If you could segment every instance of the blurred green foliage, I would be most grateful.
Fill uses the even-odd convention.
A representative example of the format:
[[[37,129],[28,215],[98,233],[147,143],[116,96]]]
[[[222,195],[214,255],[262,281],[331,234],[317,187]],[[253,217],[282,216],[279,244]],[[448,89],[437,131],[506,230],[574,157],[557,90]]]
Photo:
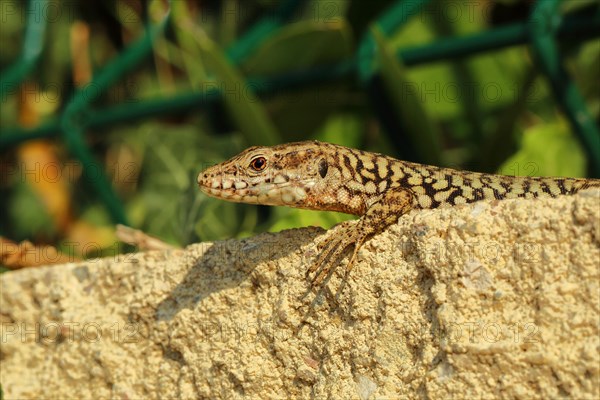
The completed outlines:
[[[254,44],[245,56],[232,46],[253,27],[268,29],[274,22],[268,19],[282,2],[268,0],[186,1],[172,1],[171,29],[153,45],[154,56],[101,96],[95,106],[127,105],[186,92],[209,93],[220,88],[224,98],[201,109],[116,125],[106,130],[88,130],[85,136],[96,158],[103,163],[122,201],[132,225],[169,242],[180,244],[246,236],[265,230],[274,231],[308,225],[328,227],[350,217],[340,214],[235,204],[206,197],[197,189],[196,176],[203,168],[229,158],[250,145],[316,139],[396,156],[403,153],[393,133],[381,128],[376,101],[356,77],[340,73],[327,80],[315,80],[313,84],[265,87],[268,78],[288,74],[286,83],[297,79],[296,72],[317,67],[327,68],[353,59],[364,35],[375,35],[376,49],[373,60],[381,76],[390,106],[403,122],[404,135],[415,144],[413,158],[446,166],[510,174],[586,176],[586,156],[565,122],[525,45],[509,47],[451,62],[439,62],[413,67],[404,66],[397,56],[398,50],[439,40],[444,37],[477,33],[508,23],[524,22],[528,14],[497,20],[498,7],[521,9],[515,2],[451,2],[457,9],[445,7],[443,1],[433,1],[388,38],[378,31],[375,18],[392,5],[393,1],[334,1],[312,0],[303,2],[287,23]],[[60,18],[48,25],[43,56],[30,78],[40,94],[35,106],[41,124],[55,118],[75,92],[72,42],[74,21],[89,27],[88,53],[94,72],[101,69],[144,32],[145,25],[163,10],[161,1],[123,2],[107,0],[93,3],[68,2],[72,18]],[[14,240],[47,241],[59,246],[65,237],[57,232],[39,199],[26,182],[12,176],[3,183],[0,206],[10,214],[3,218],[0,233]],[[600,84],[596,76],[600,65],[600,44],[597,39],[566,52],[568,65],[595,116],[600,113]],[[111,218],[82,178],[69,181],[76,217],[95,226],[112,226]],[[20,54],[26,18],[1,23],[0,69],[6,69]],[[20,104],[16,95],[2,99],[1,129],[19,125]],[[118,176],[119,166],[114,166],[114,155],[128,154],[118,162],[134,164],[137,174]],[[64,163],[74,162],[57,137],[58,152]],[[24,15],[22,2],[6,1],[20,15]],[[265,78],[249,85],[247,77]],[[5,159],[16,163],[12,154]]]

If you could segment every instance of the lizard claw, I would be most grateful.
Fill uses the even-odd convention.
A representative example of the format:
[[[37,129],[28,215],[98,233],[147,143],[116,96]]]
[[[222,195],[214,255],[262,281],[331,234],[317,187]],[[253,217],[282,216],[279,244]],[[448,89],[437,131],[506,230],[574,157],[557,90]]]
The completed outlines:
[[[330,232],[328,237],[324,241],[322,250],[315,261],[307,271],[307,277],[314,273],[311,283],[312,286],[320,286],[333,272],[343,257],[344,253],[350,246],[354,246],[354,251],[346,267],[348,273],[351,270],[356,259],[359,248],[364,240],[364,236],[358,226],[348,221],[341,224],[334,231]]]

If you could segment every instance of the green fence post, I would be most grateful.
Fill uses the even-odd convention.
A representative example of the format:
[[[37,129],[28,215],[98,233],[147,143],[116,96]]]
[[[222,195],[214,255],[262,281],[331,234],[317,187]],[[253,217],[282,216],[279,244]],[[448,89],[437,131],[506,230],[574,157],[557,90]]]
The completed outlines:
[[[560,59],[560,55],[555,37],[561,22],[561,16],[558,9],[559,0],[540,0],[536,4],[529,21],[529,29],[532,48],[538,60],[543,72],[547,76],[556,100],[566,116],[588,155],[594,177],[600,177],[600,132],[587,108],[583,98],[578,89],[562,64]]]
[[[35,66],[43,49],[44,41],[48,18],[44,14],[48,0],[29,0],[28,5],[28,19],[26,25],[25,37],[21,54],[19,59],[6,70],[0,73],[0,101],[3,101],[10,92],[22,82]]]

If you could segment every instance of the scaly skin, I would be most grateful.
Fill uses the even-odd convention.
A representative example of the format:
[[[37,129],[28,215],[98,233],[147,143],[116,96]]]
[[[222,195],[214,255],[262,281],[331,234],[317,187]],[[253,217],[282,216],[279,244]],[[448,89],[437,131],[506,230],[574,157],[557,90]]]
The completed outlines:
[[[357,223],[344,223],[325,239],[322,251],[306,274],[316,272],[312,284],[319,285],[332,271],[348,247],[355,246],[347,267],[348,273],[354,264],[358,251],[366,240],[397,221],[399,217],[412,209],[429,209],[474,202],[479,200],[546,197],[572,194],[583,189],[600,186],[600,180],[592,179],[517,177],[462,171],[401,161],[387,156],[316,141],[305,141],[269,147],[251,147],[227,161],[209,168],[198,175],[198,185],[206,194],[229,201],[342,212],[362,216]]]

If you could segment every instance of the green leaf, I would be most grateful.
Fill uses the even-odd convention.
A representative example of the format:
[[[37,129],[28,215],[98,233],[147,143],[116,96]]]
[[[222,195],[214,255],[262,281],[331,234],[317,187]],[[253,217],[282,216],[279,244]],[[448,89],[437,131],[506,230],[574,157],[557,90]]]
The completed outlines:
[[[571,132],[566,122],[561,123],[540,125],[527,129],[524,134],[521,149],[503,163],[499,170],[499,174],[522,176],[556,176],[583,177],[586,173],[586,156],[578,141]]]
[[[386,42],[378,29],[374,29],[372,33],[377,44],[377,58],[383,80],[386,85],[386,91],[398,112],[398,116],[414,144],[420,159],[429,164],[440,165],[440,147],[438,139],[441,135],[437,126],[431,119],[423,106],[414,95],[409,95],[408,91],[415,85],[409,80],[403,66]]]
[[[12,216],[13,232],[15,238],[20,238],[32,240],[42,236],[53,237],[57,232],[55,224],[52,218],[48,213],[46,206],[42,200],[26,182],[20,182],[14,186],[13,193],[9,201],[9,215]]]
[[[364,129],[362,118],[355,114],[348,114],[335,114],[329,118],[317,134],[315,139],[327,142],[339,144],[344,146],[356,148],[360,147],[361,139]]]
[[[225,57],[223,53],[214,42],[207,37],[199,37],[199,42],[203,57],[206,64],[217,79],[214,86],[220,90],[227,107],[240,130],[248,142],[253,144],[272,145],[280,143],[280,137],[274,125],[268,116],[262,104],[252,87],[248,85],[243,77]]]
[[[190,83],[195,86],[200,86],[206,79],[207,73],[203,64],[197,38],[205,34],[204,29],[208,28],[207,24],[200,26],[195,24],[189,12],[189,5],[185,2],[177,1],[172,3],[173,20],[177,22],[173,24],[176,37],[182,65],[181,66],[185,71]],[[161,51],[161,45],[169,49],[168,45],[161,42],[165,38],[159,38],[157,51]],[[165,56],[171,63],[175,63],[174,57],[169,57]]]
[[[267,76],[290,71],[304,69],[316,65],[328,64],[348,58],[352,53],[352,36],[350,28],[345,20],[341,19],[327,23],[310,21],[303,21],[283,27],[263,44],[243,65],[244,71],[250,74]]]

